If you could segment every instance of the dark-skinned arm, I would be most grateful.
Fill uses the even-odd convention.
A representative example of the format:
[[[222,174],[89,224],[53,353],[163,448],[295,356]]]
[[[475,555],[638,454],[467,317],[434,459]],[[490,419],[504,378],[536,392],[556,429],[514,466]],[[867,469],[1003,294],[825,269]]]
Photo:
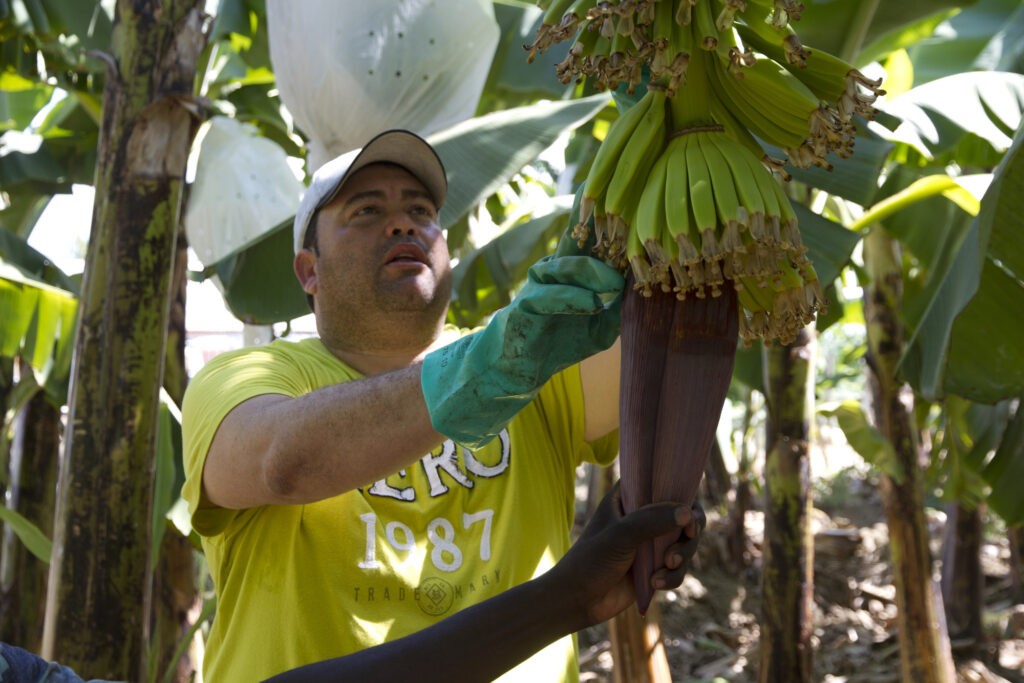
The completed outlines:
[[[699,506],[690,511],[670,503],[654,504],[623,517],[617,487],[606,496],[580,538],[554,568],[539,577],[461,611],[431,627],[403,638],[346,656],[304,666],[271,678],[268,683],[317,683],[331,681],[388,682],[413,679],[420,683],[491,681],[556,639],[609,619],[634,603],[634,588],[629,572],[638,545],[675,528],[681,529],[681,541],[666,552],[666,567],[653,574],[653,584],[663,590],[680,585],[696,548],[705,517]]]

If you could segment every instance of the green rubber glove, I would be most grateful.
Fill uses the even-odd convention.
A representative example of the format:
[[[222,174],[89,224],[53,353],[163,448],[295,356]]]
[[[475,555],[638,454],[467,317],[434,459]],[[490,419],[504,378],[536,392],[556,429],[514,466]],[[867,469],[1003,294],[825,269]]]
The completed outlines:
[[[496,313],[486,327],[428,354],[423,363],[421,383],[432,424],[437,431],[465,447],[478,448],[495,437],[518,411],[527,405],[553,374],[611,346],[619,334],[621,296],[625,281],[619,272],[590,256],[548,256],[531,266],[525,286],[510,304]]]

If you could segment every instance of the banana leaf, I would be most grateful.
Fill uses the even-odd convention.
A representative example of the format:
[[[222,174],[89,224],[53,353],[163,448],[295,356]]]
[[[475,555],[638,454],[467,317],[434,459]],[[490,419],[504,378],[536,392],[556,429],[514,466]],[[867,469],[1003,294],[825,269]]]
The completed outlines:
[[[904,121],[891,136],[897,147],[894,157],[896,161],[913,165],[941,167],[954,162],[962,168],[989,168],[996,165],[1010,145],[1015,130],[1019,127],[1024,109],[1024,75],[1004,72],[975,72],[953,75],[917,87],[878,106],[883,111]]]
[[[973,4],[948,0],[902,0],[898,2],[836,2],[832,0],[803,0],[804,10],[799,21],[793,24],[803,43],[839,55],[843,54],[848,41],[857,39],[859,31],[864,30],[863,38],[858,41],[858,45],[868,45],[913,27],[921,22],[937,15],[945,16],[952,10]]]
[[[96,0],[77,0],[71,3],[64,0],[26,0],[26,6],[35,6],[42,10],[42,16],[37,10],[33,18],[44,18],[46,27],[36,26],[36,33],[57,35],[61,33],[75,36],[81,50],[109,50],[113,27],[113,4]]]
[[[499,25],[501,37],[492,60],[491,70],[481,98],[481,107],[485,110],[504,109],[529,103],[541,98],[561,99],[571,86],[560,83],[555,75],[555,65],[563,59],[568,49],[568,43],[559,44],[544,52],[536,55],[532,63],[527,63],[527,53],[523,46],[532,41],[541,22],[544,12],[534,4],[527,4],[506,0],[495,0],[494,5],[495,18]]]
[[[175,504],[184,481],[181,432],[181,418],[180,411],[166,391],[161,388],[157,429],[155,463],[155,473],[151,524],[153,533],[151,548],[151,562],[156,566],[161,547],[161,539],[169,524],[168,514]]]
[[[878,209],[902,193],[903,209],[885,218],[885,228],[899,238],[925,268],[926,278],[916,291],[908,287],[904,317],[911,331],[899,371],[924,398],[935,400],[948,391],[987,404],[1020,393],[1024,382],[1024,367],[1015,348],[1024,331],[1019,312],[1024,304],[1020,282],[1024,267],[1024,247],[1020,242],[1024,194],[1021,190],[1024,162],[1019,161],[1020,131],[1014,140],[1014,129],[1020,128],[1024,111],[1024,76],[1016,74],[974,73],[945,78],[914,89],[884,106],[887,112],[905,119],[894,135],[894,158],[901,162],[880,194],[885,197],[859,223],[882,218]],[[981,212],[975,220],[962,210],[969,205],[956,190],[943,189],[943,195],[956,203],[936,198],[920,175],[953,162],[967,168],[999,165],[981,203]],[[995,349],[994,353],[975,354],[978,348]]]
[[[992,487],[988,501],[993,510],[1003,518],[1008,525],[1018,525],[1024,523],[1024,496],[1020,495],[1020,482],[1024,480],[1024,410],[1018,405],[1015,415],[1011,420],[1002,436],[999,446],[992,458],[986,463],[981,471],[981,475]]]
[[[848,400],[835,405],[822,405],[817,410],[822,415],[835,418],[844,433],[849,444],[865,461],[870,463],[899,483],[904,480],[904,472],[894,450],[892,443],[877,429],[872,424],[859,401]]]
[[[50,99],[52,95],[53,88],[48,86],[40,86],[36,83],[15,74],[7,72],[0,72],[0,133],[10,130],[20,130],[26,128],[37,114]]]
[[[920,34],[908,36],[911,44],[905,45],[913,66],[914,82],[919,84],[957,73],[979,70],[1014,71],[1024,53],[1024,6],[1017,0],[983,0],[939,22],[921,38]],[[891,46],[880,42],[865,49],[867,53],[885,54]]]
[[[0,328],[0,355],[11,357],[19,356],[28,361],[36,376],[36,383],[40,386],[54,387],[59,398],[63,398],[63,392],[57,388],[65,385],[70,372],[70,362],[73,345],[77,300],[72,293],[23,276],[19,270],[0,260],[0,320],[4,321]]]
[[[16,512],[0,504],[0,520],[15,533],[29,551],[44,563],[49,564],[52,548],[52,542],[37,526]]]
[[[453,271],[453,300],[449,310],[449,321],[462,327],[475,327],[489,313],[505,305],[510,301],[513,288],[523,281],[530,266],[550,251],[550,246],[556,237],[565,231],[573,205],[572,197],[563,197],[555,200],[551,211],[511,228],[481,247],[463,255]]]
[[[915,324],[901,363],[901,371],[921,394],[932,399],[947,391],[983,403],[994,403],[1003,399],[1024,394],[1024,348],[1019,344],[1024,335],[1024,162],[1024,131],[1022,127],[1013,146],[997,169],[993,181],[981,202],[981,211],[961,241],[951,240],[948,247],[952,257],[947,268],[932,274],[927,292],[922,297],[930,303]]]
[[[839,158],[833,153],[828,156],[833,168],[829,171],[816,166],[804,169],[787,165],[787,169],[795,180],[815,188],[862,205],[870,205],[878,192],[878,179],[893,147],[893,143],[883,138],[869,128],[858,127],[854,153],[846,159]],[[780,150],[765,145],[767,153],[777,158],[782,158],[786,155]]]
[[[23,240],[6,229],[0,228],[0,335],[0,355],[7,357],[19,356],[29,362],[34,372],[36,382],[43,387],[55,402],[62,403],[66,395],[74,338],[78,284]]]

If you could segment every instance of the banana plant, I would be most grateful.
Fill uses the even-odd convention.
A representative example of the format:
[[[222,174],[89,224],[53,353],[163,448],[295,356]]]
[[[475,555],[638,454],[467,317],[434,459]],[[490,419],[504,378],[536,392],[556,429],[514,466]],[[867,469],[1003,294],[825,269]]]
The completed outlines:
[[[21,28],[17,31],[11,19],[0,25],[5,54],[32,55],[4,62],[0,107],[7,130],[22,130],[55,92],[53,85],[44,85],[37,64],[44,63],[68,96],[50,110],[51,128],[44,131],[39,148],[0,155],[0,183],[12,199],[0,213],[4,226],[20,235],[27,235],[44,202],[54,192],[67,190],[72,182],[90,182],[102,80],[100,64],[82,52],[76,52],[62,35],[78,35],[81,45],[103,48],[109,44],[110,19],[99,2],[60,3],[55,0],[13,1]],[[226,1],[220,3],[214,33],[225,39],[207,58],[208,90],[215,110],[256,124],[263,134],[293,154],[300,154],[301,138],[288,126],[275,99],[271,95],[274,85],[258,2]],[[994,310],[997,320],[1005,308],[996,306],[1009,291],[1008,302],[1020,302],[994,259],[985,260],[979,292],[953,321],[940,316],[951,329],[944,352],[927,346],[928,335],[921,331],[919,361],[908,355],[902,363],[908,374],[920,374],[922,386],[938,393],[960,387],[1006,395],[1003,389],[985,384],[996,379],[992,370],[997,358],[979,358],[958,340],[975,341],[983,334]],[[950,18],[964,3],[913,0],[905,3],[880,3],[870,22],[859,21],[858,3],[811,3],[800,30],[807,42],[838,50],[851,35],[866,43],[869,52],[881,56],[906,48],[909,57],[916,60],[924,50],[913,45],[919,36]],[[550,243],[562,226],[565,204],[556,204],[550,213],[533,221],[509,222],[510,232],[483,246],[468,242],[462,255],[465,267],[455,311],[467,321],[478,319],[512,290],[520,265]],[[480,107],[482,111],[529,103],[539,91],[561,98],[567,91],[549,78],[532,78],[545,69],[527,69],[520,49],[525,40],[508,38]],[[804,236],[823,282],[829,281],[824,264],[832,264],[831,272],[840,273],[858,239],[855,234],[851,241],[848,218],[836,213],[830,215],[832,232],[806,231]],[[524,30],[524,20],[537,17],[535,7],[509,0],[495,5],[510,36],[531,35],[532,25]],[[828,191],[868,207],[879,199],[863,188],[872,188],[874,161],[850,176],[859,180],[845,190],[834,186]],[[987,35],[1003,30],[1005,36],[1019,35],[1005,19],[1014,9],[1009,2],[985,2],[980,9],[1003,22]],[[268,283],[242,279],[231,288],[257,299]],[[585,168],[594,141],[586,134],[574,150]],[[796,178],[814,187],[825,187],[838,176]],[[453,225],[450,237],[458,244],[467,233],[466,220]],[[233,254],[234,264],[220,263],[216,271],[240,272],[242,254]],[[997,234],[988,242],[1002,248],[1012,244],[1012,233]],[[943,311],[925,306],[916,330]],[[591,128],[599,132],[611,109],[604,108]],[[908,188],[914,180],[904,179],[880,196]],[[853,162],[864,158],[863,135]],[[1015,463],[1020,450],[1010,449],[1006,462]],[[809,234],[823,235],[819,244],[810,244]],[[982,50],[977,45],[969,49],[975,58]],[[1021,194],[1005,189],[1006,199]]]

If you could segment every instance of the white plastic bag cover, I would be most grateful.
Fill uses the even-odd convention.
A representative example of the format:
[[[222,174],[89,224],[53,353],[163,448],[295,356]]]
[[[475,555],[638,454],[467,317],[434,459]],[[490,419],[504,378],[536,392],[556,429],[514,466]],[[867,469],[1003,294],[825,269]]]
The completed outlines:
[[[255,127],[227,117],[213,117],[197,138],[198,159],[185,214],[185,230],[190,245],[204,266],[209,266],[243,245],[264,234],[276,225],[295,214],[304,186],[289,165],[285,151],[271,140],[260,136]]]
[[[491,0],[266,0],[271,59],[281,97],[300,130],[309,138],[309,167],[312,172],[329,159],[362,146],[371,137],[388,128],[403,127],[425,136],[473,116],[500,36]]]

